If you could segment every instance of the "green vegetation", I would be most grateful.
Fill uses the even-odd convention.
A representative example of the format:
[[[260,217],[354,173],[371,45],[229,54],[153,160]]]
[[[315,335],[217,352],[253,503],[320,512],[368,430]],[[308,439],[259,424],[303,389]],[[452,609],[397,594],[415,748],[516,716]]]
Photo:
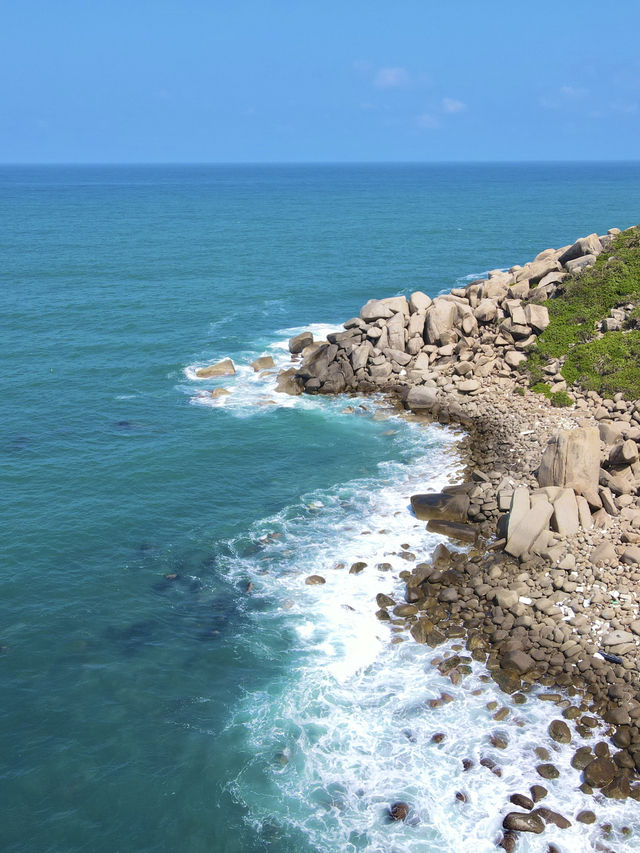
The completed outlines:
[[[640,398],[640,330],[629,332],[610,332],[588,343],[575,346],[569,353],[562,372],[568,383],[578,382],[585,390],[595,390],[604,397],[611,397],[619,391],[623,393],[624,397],[631,400]]]
[[[549,399],[551,396],[551,389],[549,384],[539,381],[531,386],[531,390],[536,393],[542,394]]]
[[[613,332],[597,337],[596,324],[609,315],[612,308],[631,303],[640,303],[640,226],[617,235],[609,249],[599,256],[594,266],[567,277],[561,284],[561,291],[552,299],[545,303],[549,310],[550,324],[538,340],[537,350],[529,355],[525,368],[529,375],[533,390],[551,397],[549,386],[543,382],[543,367],[551,359],[567,356],[561,373],[568,383],[578,382],[584,389],[596,391],[606,397],[621,391],[627,399],[640,399],[640,332],[636,331],[640,325],[640,306],[634,309],[626,326],[633,331]],[[568,405],[563,396],[553,405]]]
[[[573,405],[574,401],[566,391],[559,391],[551,394],[550,397],[551,401],[551,405],[558,408],[565,407],[569,407]]]

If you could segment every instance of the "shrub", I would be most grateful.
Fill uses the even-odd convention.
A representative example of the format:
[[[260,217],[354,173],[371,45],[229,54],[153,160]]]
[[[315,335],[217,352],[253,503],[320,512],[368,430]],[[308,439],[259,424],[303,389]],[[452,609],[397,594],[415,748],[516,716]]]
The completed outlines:
[[[563,407],[569,407],[573,405],[574,401],[566,391],[559,391],[551,394],[551,405],[558,408]]]

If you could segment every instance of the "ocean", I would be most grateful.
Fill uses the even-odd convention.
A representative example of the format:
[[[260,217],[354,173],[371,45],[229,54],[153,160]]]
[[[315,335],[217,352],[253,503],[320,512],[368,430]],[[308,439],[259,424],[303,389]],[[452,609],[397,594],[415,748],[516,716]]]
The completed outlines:
[[[558,709],[532,698],[517,707],[488,680],[481,665],[455,687],[430,662],[443,651],[417,645],[375,618],[377,592],[402,596],[399,572],[428,557],[439,541],[408,512],[408,496],[455,481],[460,471],[454,430],[404,421],[373,398],[289,397],[275,393],[275,376],[255,373],[249,363],[263,353],[288,366],[287,339],[305,328],[320,336],[355,315],[367,299],[421,290],[432,295],[590,233],[639,222],[640,164],[559,164],[0,167],[0,294],[3,352],[0,468],[2,475],[0,629],[0,848],[7,853],[114,851],[391,853],[492,851],[511,795],[535,782],[535,750]],[[631,852],[640,821],[636,802],[602,803],[593,827],[574,821],[577,810],[591,807],[569,765],[572,751],[559,751],[552,760],[566,772],[549,786],[548,804],[572,819],[573,827],[521,839],[520,851],[586,851],[601,843]],[[234,359],[236,376],[199,381],[194,370],[224,357]],[[411,820],[391,824],[387,808],[397,800],[411,804]],[[483,755],[501,764],[501,778],[478,764]],[[498,731],[509,744],[498,751],[488,739]],[[232,393],[213,400],[208,392],[220,385]],[[506,721],[493,720],[496,706],[510,709]],[[322,574],[325,585],[305,585],[310,574]],[[454,700],[431,707],[444,691]],[[475,765],[463,774],[464,757]]]

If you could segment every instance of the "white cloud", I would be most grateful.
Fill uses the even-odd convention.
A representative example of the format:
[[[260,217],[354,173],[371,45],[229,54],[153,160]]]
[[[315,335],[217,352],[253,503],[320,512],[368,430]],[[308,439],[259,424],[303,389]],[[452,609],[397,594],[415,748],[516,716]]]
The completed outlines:
[[[565,85],[560,88],[559,93],[562,97],[569,99],[579,99],[584,97],[588,94],[588,90],[580,87]]]
[[[388,68],[381,68],[376,74],[374,80],[374,84],[377,88],[386,89],[399,88],[408,85],[410,80],[410,76],[406,69],[401,67],[390,67]]]
[[[538,101],[543,108],[555,110],[564,108],[570,103],[575,103],[585,98],[590,93],[587,89],[580,87],[569,85],[564,85],[555,91],[542,96]]]
[[[417,117],[417,122],[418,126],[424,129],[428,129],[432,130],[440,128],[441,124],[437,116],[430,113],[423,113]]]
[[[458,100],[446,97],[442,99],[442,108],[445,113],[452,114],[458,113],[466,110],[466,104]]]

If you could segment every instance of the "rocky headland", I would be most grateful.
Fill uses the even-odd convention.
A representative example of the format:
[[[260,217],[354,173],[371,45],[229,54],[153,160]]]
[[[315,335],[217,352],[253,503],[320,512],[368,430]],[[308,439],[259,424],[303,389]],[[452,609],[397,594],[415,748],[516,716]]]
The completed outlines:
[[[377,617],[409,632],[415,641],[435,647],[449,638],[466,644],[466,653],[448,653],[438,666],[455,683],[467,675],[471,658],[484,663],[502,689],[516,695],[532,683],[542,684],[559,711],[547,734],[558,743],[571,743],[571,727],[586,737],[604,721],[608,739],[576,751],[573,760],[584,792],[611,798],[640,797],[640,690],[637,677],[640,660],[640,496],[640,394],[633,395],[635,318],[640,298],[640,279],[632,268],[629,280],[629,257],[640,256],[640,228],[589,235],[559,249],[546,249],[525,265],[490,272],[487,277],[433,298],[421,293],[372,300],[325,341],[315,341],[309,332],[290,340],[293,365],[278,375],[278,389],[287,393],[341,394],[381,391],[395,408],[415,417],[464,427],[459,447],[466,463],[466,476],[440,493],[411,496],[414,515],[454,544],[440,544],[430,559],[401,574],[407,587],[403,603],[380,591]],[[548,809],[534,807],[545,788],[534,784],[530,796],[515,793],[511,801],[524,810],[507,814],[499,846],[514,850],[518,832],[542,832],[546,823],[567,820]],[[588,362],[591,347],[602,355],[592,372],[576,376],[575,364]],[[559,772],[541,751],[540,779],[554,778]],[[581,305],[601,302],[596,317]],[[569,327],[578,337],[558,346]],[[612,279],[615,285],[607,300],[601,298]],[[591,811],[574,819],[591,822]],[[621,375],[620,391],[610,383]]]
[[[591,234],[559,249],[546,249],[526,264],[491,271],[486,277],[432,298],[421,292],[371,300],[338,331],[317,342],[308,331],[288,341],[293,364],[277,375],[277,390],[291,395],[377,393],[402,416],[461,427],[459,449],[465,464],[465,477],[439,492],[411,496],[413,514],[446,539],[428,559],[401,573],[405,586],[404,602],[379,591],[377,618],[432,648],[451,640],[454,646],[433,662],[455,684],[470,673],[471,659],[483,663],[502,690],[521,703],[531,684],[546,688],[540,697],[557,705],[558,715],[544,735],[557,744],[572,744],[572,729],[584,739],[605,728],[606,740],[577,748],[571,763],[584,793],[613,799],[640,798],[640,615],[637,596],[640,589],[640,228],[613,229],[604,235]],[[512,851],[521,832],[542,833],[546,825],[570,826],[568,818],[537,804],[548,792],[536,783],[527,795],[515,791],[509,802],[522,810],[506,813],[498,845]],[[549,751],[540,746],[535,769],[541,781],[559,776]],[[233,375],[234,364],[228,359],[197,371],[199,377]],[[409,805],[397,802],[390,811],[391,820],[405,820]],[[270,370],[274,360],[265,356],[252,364],[255,371]],[[572,817],[579,822],[594,823],[595,814],[587,809]],[[322,575],[312,575],[308,585],[324,584]],[[486,758],[486,768],[500,774],[495,762]],[[604,840],[597,849],[610,850]]]

